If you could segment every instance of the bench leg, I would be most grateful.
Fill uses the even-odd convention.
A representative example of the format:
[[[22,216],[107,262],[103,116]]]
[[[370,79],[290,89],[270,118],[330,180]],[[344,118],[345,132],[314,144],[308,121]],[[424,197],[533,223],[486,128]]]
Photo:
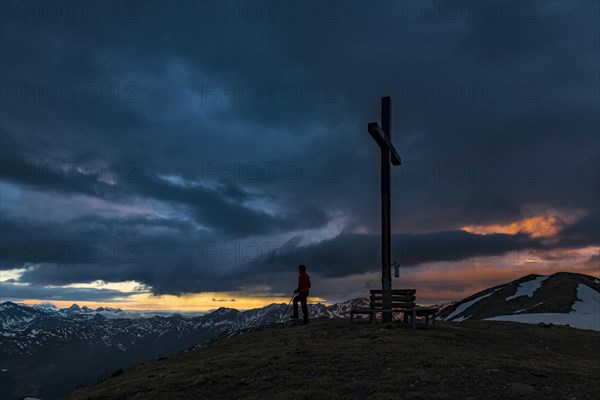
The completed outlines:
[[[435,328],[436,324],[436,317],[434,314],[432,317],[432,324]]]
[[[371,314],[370,312],[370,322],[372,326],[375,326],[376,313],[372,312]]]
[[[416,327],[416,311],[413,310],[412,313],[412,329],[415,329]]]
[[[426,325],[429,325],[429,314],[426,314],[425,319]]]
[[[350,317],[350,322],[353,323],[353,315],[354,315],[352,311],[351,310]]]

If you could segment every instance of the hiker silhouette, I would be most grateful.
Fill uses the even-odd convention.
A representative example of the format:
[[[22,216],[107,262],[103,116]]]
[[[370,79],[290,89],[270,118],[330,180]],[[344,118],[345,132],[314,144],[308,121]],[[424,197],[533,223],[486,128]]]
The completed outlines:
[[[299,272],[298,285],[296,290],[294,290],[294,294],[296,295],[293,300],[293,313],[291,319],[295,320],[299,320],[298,307],[298,303],[300,302],[303,314],[303,321],[305,324],[309,322],[308,313],[307,299],[311,285],[309,276],[306,272],[306,266],[302,264],[297,267]]]

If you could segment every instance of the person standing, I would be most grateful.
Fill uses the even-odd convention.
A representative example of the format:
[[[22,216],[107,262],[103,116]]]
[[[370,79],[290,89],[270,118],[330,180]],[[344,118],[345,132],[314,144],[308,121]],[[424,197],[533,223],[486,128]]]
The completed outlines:
[[[299,274],[298,283],[297,289],[294,292],[295,296],[293,300],[293,314],[290,318],[294,320],[299,320],[298,307],[298,303],[300,302],[303,314],[303,321],[306,325],[309,321],[308,316],[308,312],[307,299],[311,285],[309,276],[306,272],[306,266],[302,264],[297,266]]]

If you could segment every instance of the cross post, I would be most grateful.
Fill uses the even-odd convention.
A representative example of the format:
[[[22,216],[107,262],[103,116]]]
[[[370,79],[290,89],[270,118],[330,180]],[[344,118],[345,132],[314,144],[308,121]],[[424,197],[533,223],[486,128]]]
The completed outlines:
[[[401,165],[401,159],[391,141],[391,98],[389,96],[381,98],[381,128],[376,121],[368,124],[368,130],[370,134],[379,146],[381,151],[381,221],[382,251],[382,304],[384,309],[391,309],[391,299],[390,295],[391,287],[391,184],[391,174],[390,161],[394,166]],[[386,311],[382,313],[382,322],[391,322],[392,318],[392,311]]]

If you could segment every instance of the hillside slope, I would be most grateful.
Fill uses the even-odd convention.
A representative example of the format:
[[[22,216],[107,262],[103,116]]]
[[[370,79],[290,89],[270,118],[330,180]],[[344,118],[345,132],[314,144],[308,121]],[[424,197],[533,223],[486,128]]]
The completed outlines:
[[[592,276],[576,273],[560,272],[550,275],[529,275],[508,283],[496,286],[477,293],[441,311],[439,318],[450,321],[479,320],[490,319],[512,321],[517,322],[567,324],[573,327],[584,329],[600,330],[600,280]]]
[[[372,326],[362,321],[351,325],[347,320],[319,319],[308,325],[275,325],[213,342],[204,347],[139,364],[95,385],[81,388],[66,396],[64,400],[107,399],[309,399],[398,399],[463,399],[467,398],[506,399],[517,398],[540,399],[596,399],[600,397],[600,333],[555,326],[550,328],[534,325],[489,321],[467,321],[460,324],[443,322],[436,328],[406,329],[397,324]]]

